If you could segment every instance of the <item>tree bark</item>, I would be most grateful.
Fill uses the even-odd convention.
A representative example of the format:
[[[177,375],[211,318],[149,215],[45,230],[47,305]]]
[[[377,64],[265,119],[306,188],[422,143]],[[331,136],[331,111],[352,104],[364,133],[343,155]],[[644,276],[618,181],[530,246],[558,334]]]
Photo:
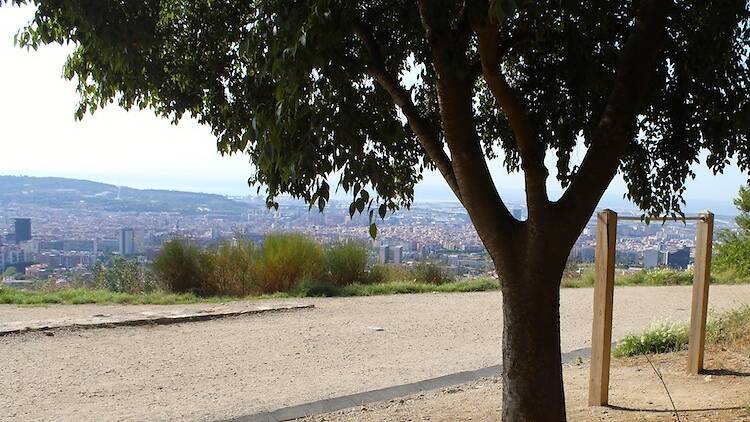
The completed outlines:
[[[547,237],[547,245],[537,244],[520,250],[523,256],[516,258],[514,263],[498,266],[503,283],[503,386],[502,419],[506,422],[547,421],[564,422],[566,418],[565,403],[562,374],[560,337],[559,288],[567,256],[566,242],[555,242]],[[556,248],[550,245],[561,246]]]

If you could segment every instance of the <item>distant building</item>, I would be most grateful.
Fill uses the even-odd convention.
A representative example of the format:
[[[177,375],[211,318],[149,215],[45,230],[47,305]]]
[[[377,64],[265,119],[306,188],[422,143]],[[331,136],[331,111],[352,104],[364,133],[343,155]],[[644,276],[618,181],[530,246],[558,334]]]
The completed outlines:
[[[394,246],[390,251],[390,263],[399,264],[402,262],[403,248],[402,246]]]
[[[685,247],[672,252],[668,252],[666,255],[666,265],[671,268],[675,269],[684,270],[688,268],[690,261],[690,253],[691,249],[689,247]]]
[[[14,245],[9,246],[0,246],[0,273],[11,267],[15,268],[17,272],[22,273],[24,272],[26,267],[33,263],[29,262],[30,255],[29,257],[24,249]]]
[[[31,240],[32,238],[31,223],[31,219],[27,218],[17,218],[14,220],[15,232],[15,243],[19,243]]]
[[[659,265],[659,261],[660,253],[658,249],[643,250],[643,269],[649,269],[657,267]]]
[[[125,256],[131,256],[135,254],[135,231],[131,228],[125,228],[120,230],[119,237],[119,251],[120,255]]]
[[[380,264],[385,264],[389,262],[389,246],[387,245],[381,245],[379,249],[378,262]]]
[[[578,246],[573,248],[569,256],[569,260],[581,262],[594,262],[595,258],[595,248],[591,247],[586,247]]]
[[[214,241],[220,240],[221,238],[221,231],[216,227],[212,227],[211,230],[211,239]]]

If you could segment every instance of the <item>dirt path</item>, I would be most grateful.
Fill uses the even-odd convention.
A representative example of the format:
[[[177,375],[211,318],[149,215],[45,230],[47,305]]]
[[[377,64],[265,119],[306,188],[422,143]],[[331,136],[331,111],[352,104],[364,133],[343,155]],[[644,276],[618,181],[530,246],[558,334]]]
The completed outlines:
[[[168,326],[138,327],[55,332],[54,337],[39,333],[0,338],[0,420],[217,420],[332,397],[401,384],[500,363],[501,295],[497,292],[480,293],[407,295],[310,300],[317,308],[288,314],[271,314]],[[665,317],[686,321],[689,315],[690,287],[641,288],[641,286],[616,289],[614,339],[648,325],[654,318]],[[565,289],[561,298],[563,351],[589,346],[591,321],[591,289]],[[115,312],[116,307],[88,306],[66,306],[22,308],[0,306],[0,320],[25,318],[36,319]],[[718,310],[750,302],[750,286],[713,286],[710,306]]]
[[[685,372],[686,352],[653,356],[651,360],[663,376],[675,404],[673,408],[663,386],[645,357],[612,360],[611,372],[610,407],[587,407],[589,361],[564,366],[564,373],[568,420],[572,422],[675,422],[676,418],[673,410],[675,407],[682,421],[701,422],[750,421],[750,375],[746,371],[750,369],[750,358],[747,354],[708,348],[706,367],[712,375],[689,376]],[[502,387],[499,379],[492,378],[384,402],[380,402],[332,413],[307,418],[299,422],[392,422],[429,420],[434,421],[487,421],[500,419]]]

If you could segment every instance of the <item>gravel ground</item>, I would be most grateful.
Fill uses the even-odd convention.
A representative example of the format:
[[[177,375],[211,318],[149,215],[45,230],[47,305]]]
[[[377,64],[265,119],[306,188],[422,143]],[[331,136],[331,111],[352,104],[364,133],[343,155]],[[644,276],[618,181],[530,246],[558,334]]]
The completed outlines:
[[[642,357],[612,360],[609,407],[587,406],[588,395],[589,361],[564,365],[564,375],[568,421],[573,422],[673,422],[677,420],[673,411],[676,407],[682,421],[703,422],[750,421],[750,374],[744,372],[750,365],[750,355],[711,347],[707,351],[705,365],[711,375],[692,376],[685,373],[686,352],[655,355],[650,359],[661,373],[674,401],[674,409],[665,392],[664,387],[646,359]],[[488,421],[500,419],[502,386],[500,378],[488,378],[465,384],[326,414],[303,419],[298,422],[378,422],[435,421]]]
[[[264,411],[315,400],[391,386],[500,363],[501,323],[501,296],[499,292],[459,294],[429,294],[304,300],[315,305],[315,309],[164,326],[58,331],[53,336],[37,333],[0,337],[0,420],[92,420],[215,420]],[[642,328],[657,318],[688,319],[691,287],[629,287],[616,289],[613,339]],[[561,298],[562,350],[571,350],[589,345],[592,307],[590,289],[564,289]],[[0,309],[0,320],[60,318],[74,313],[78,316],[125,311],[142,311],[148,307],[114,306],[63,306],[19,308],[2,305]],[[750,286],[712,286],[711,308],[722,309],[750,302]],[[208,305],[180,305],[176,308],[204,308]]]

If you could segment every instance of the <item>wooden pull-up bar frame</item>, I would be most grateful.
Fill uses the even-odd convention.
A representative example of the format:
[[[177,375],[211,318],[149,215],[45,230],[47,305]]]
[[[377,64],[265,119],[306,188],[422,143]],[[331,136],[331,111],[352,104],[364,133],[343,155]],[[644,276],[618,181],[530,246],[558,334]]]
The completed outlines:
[[[589,395],[589,406],[600,406],[608,404],[614,282],[616,234],[618,221],[644,221],[643,217],[618,216],[616,212],[607,209],[597,214],[597,226],[595,260],[595,275]],[[689,340],[687,371],[692,374],[698,374],[703,368],[704,348],[711,266],[714,222],[714,214],[708,212],[695,216],[682,218],[676,221],[697,221],[696,245]],[[674,220],[670,217],[651,217],[652,221]]]

